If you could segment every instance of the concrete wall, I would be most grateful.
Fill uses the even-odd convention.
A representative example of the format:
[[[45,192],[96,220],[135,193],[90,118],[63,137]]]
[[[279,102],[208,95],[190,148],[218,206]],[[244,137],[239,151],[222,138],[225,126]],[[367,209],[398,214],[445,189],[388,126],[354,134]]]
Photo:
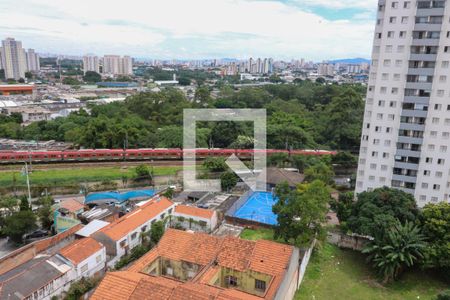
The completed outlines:
[[[79,280],[83,277],[92,277],[97,274],[97,273],[102,272],[106,269],[106,250],[104,246],[103,248],[98,251],[92,255],[75,266],[76,272],[76,276],[77,276],[75,280]],[[88,270],[84,272],[82,272],[82,267],[84,266],[86,265],[88,266]],[[101,258],[99,262],[97,262],[97,257],[100,256]]]
[[[291,256],[287,270],[283,279],[274,298],[276,300],[286,300],[293,299],[295,293],[298,287],[298,277],[300,257],[300,250],[294,247],[293,252]]]
[[[237,210],[241,208],[251,195],[253,192],[254,191],[250,190],[246,192],[227,210],[226,215],[229,216],[234,216]]]

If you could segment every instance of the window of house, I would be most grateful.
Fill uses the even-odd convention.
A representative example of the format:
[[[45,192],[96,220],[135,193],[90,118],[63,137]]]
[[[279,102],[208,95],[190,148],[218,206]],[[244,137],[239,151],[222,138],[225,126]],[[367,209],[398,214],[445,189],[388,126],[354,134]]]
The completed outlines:
[[[96,263],[100,263],[102,258],[101,255],[98,255],[96,258]]]
[[[126,240],[123,240],[119,243],[121,247],[125,247],[126,243]]]
[[[237,277],[229,275],[228,275],[226,276],[225,277],[225,281],[227,285],[227,286],[231,286],[236,287],[238,285],[237,278]]]
[[[131,239],[133,240],[137,237],[137,233],[136,232],[131,235]]]
[[[266,289],[266,282],[261,280],[255,279],[255,289],[258,290],[265,291]]]
[[[161,214],[160,218],[161,220],[164,219],[165,215],[164,213],[162,214]]]
[[[82,274],[83,273],[84,273],[88,271],[88,264],[86,264],[82,266],[80,270]]]
[[[147,230],[147,226],[143,226],[142,228],[141,226],[141,231],[144,232]]]

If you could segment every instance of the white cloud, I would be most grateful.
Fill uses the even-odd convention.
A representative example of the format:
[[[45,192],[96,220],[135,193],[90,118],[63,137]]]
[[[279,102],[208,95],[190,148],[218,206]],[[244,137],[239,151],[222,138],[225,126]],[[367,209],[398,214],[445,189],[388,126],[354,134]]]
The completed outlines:
[[[130,0],[126,1],[90,0],[71,1],[65,0],[23,0],[19,7],[15,1],[9,0],[0,5],[0,19],[8,28],[0,26],[0,37],[10,35],[23,39],[23,44],[28,47],[35,47],[38,51],[54,53],[64,51],[75,54],[94,52],[100,54],[116,52],[122,54],[153,57],[160,55],[191,57],[214,55],[233,57],[259,56],[288,57],[304,57],[314,59],[322,59],[355,56],[368,56],[370,52],[373,22],[365,20],[330,21],[320,16],[290,5],[275,1],[229,0],[172,0],[150,1]],[[355,0],[313,0],[325,5],[363,4]],[[171,49],[171,45],[178,45],[178,49]]]
[[[319,6],[328,8],[339,9],[359,8],[362,9],[374,10],[377,6],[378,0],[296,0],[300,4],[312,6]]]

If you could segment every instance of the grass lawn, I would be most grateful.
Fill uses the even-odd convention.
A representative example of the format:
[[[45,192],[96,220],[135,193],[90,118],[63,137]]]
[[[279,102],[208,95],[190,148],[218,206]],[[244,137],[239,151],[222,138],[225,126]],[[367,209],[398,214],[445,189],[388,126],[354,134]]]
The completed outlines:
[[[242,239],[251,240],[257,240],[261,239],[274,241],[273,240],[273,230],[271,229],[259,229],[255,230],[251,229],[244,229],[241,234],[240,236]]]
[[[35,170],[30,176],[31,185],[55,185],[87,182],[91,182],[107,180],[118,180],[126,175],[129,179],[134,176],[134,168],[121,169],[120,166],[114,167],[82,167],[70,169],[61,169]],[[19,171],[6,171],[4,172],[0,172],[0,185],[4,187],[11,186],[13,183],[13,175],[15,174],[17,185],[26,185],[26,177],[21,175]],[[183,166],[153,166],[154,175],[175,175],[177,171],[181,170]]]
[[[449,287],[449,285],[419,270],[406,273],[398,281],[383,287],[377,282],[374,274],[366,263],[363,255],[357,252],[349,250],[342,250],[335,246],[325,243],[323,248],[314,252],[306,271],[305,277],[295,297],[296,300],[313,299],[319,300],[324,299],[334,299],[357,300],[364,299],[377,300],[388,299],[392,300],[415,299],[433,299],[441,291]]]

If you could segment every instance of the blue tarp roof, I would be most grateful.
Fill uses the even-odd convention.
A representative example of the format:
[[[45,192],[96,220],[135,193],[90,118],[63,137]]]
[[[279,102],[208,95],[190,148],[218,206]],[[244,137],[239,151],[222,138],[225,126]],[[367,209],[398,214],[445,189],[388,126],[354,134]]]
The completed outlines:
[[[92,203],[98,201],[114,201],[120,203],[124,202],[130,199],[144,197],[150,197],[155,194],[155,190],[151,189],[144,190],[136,190],[124,192],[122,193],[114,191],[108,192],[104,192],[94,193],[88,194],[85,198],[85,204]]]

